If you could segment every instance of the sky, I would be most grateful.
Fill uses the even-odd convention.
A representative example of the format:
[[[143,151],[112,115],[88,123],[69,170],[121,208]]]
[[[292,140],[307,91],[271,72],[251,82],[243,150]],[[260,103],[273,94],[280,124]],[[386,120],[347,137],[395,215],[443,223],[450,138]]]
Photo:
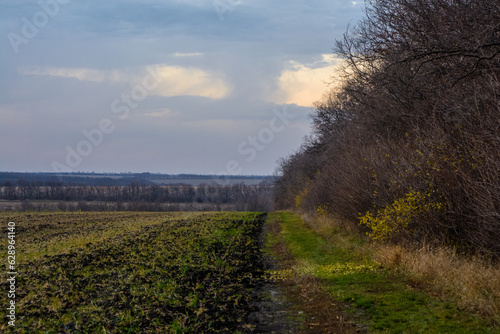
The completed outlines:
[[[315,102],[336,82],[334,72],[340,61],[331,53],[336,40],[362,16],[363,3],[344,0],[189,0],[185,1],[135,0],[78,1],[74,0],[2,0],[0,6],[0,171],[39,172],[143,172],[175,174],[182,173],[233,175],[272,175],[278,159],[294,152],[310,130],[310,116]]]

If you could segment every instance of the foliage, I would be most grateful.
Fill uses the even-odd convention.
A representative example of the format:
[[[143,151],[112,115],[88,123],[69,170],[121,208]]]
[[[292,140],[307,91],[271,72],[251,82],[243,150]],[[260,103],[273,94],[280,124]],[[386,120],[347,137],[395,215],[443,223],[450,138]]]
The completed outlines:
[[[329,203],[324,203],[326,204],[319,205],[315,207],[315,213],[321,217],[327,217],[328,215],[328,211]]]
[[[292,208],[295,196],[300,195],[301,208],[312,211],[328,202],[328,214],[356,222],[360,213],[371,212],[365,219],[364,227],[380,228],[384,225],[376,222],[386,215],[386,229],[393,221],[398,227],[398,242],[429,243],[452,246],[465,253],[482,253],[494,258],[500,258],[500,124],[500,1],[442,0],[368,0],[366,4],[365,17],[336,43],[335,54],[344,60],[338,73],[333,74],[339,83],[318,102],[314,113],[312,134],[294,154],[280,161],[275,182],[275,203],[277,208]],[[412,208],[407,197],[411,192],[425,194],[433,189],[432,198],[421,203],[420,209]],[[427,219],[420,217],[422,212],[429,212]],[[424,207],[441,203],[442,207]],[[380,230],[369,232],[378,236]],[[305,187],[309,191],[302,197]],[[417,215],[410,218],[403,215]]]
[[[428,219],[434,213],[438,213],[444,210],[444,204],[437,202],[432,202],[431,196],[430,192],[424,193],[417,191],[411,191],[403,198],[395,200],[392,204],[378,210],[375,215],[369,212],[359,217],[360,223],[368,227],[370,231],[366,233],[374,240],[381,240],[394,239],[399,235],[403,233],[408,233],[415,234],[415,221],[418,219]]]

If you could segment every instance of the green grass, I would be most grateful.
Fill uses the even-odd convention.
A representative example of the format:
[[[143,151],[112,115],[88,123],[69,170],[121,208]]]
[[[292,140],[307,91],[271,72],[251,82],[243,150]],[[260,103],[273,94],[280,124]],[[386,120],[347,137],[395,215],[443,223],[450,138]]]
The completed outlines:
[[[299,215],[289,212],[278,212],[269,215],[269,221],[277,219],[281,222],[281,235],[296,262],[291,275],[311,275],[322,279],[322,286],[337,300],[344,302],[349,313],[356,322],[364,323],[372,333],[384,332],[393,333],[500,333],[499,329],[488,326],[487,322],[478,316],[458,310],[454,304],[434,298],[424,293],[416,291],[408,287],[401,278],[382,268],[368,256],[352,251],[366,243],[361,239],[352,235],[344,238],[342,243],[337,244],[326,241],[325,237],[318,234],[308,227]],[[336,233],[346,233],[337,229]],[[335,235],[328,238],[335,240]]]

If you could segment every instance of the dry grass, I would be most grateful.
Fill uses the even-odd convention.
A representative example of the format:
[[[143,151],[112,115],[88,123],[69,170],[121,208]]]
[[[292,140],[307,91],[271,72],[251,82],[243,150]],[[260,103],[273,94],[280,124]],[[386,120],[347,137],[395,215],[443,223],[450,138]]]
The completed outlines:
[[[361,234],[357,225],[331,216],[324,216],[306,213],[302,213],[301,215],[307,226],[319,235],[329,243],[337,246],[345,250],[353,253],[360,258],[371,258],[373,251],[365,234]]]
[[[300,214],[308,226],[312,229],[317,233],[321,235],[336,233],[336,230],[342,230],[354,234],[358,233],[359,229],[353,224],[340,219],[338,219],[332,216],[323,216],[315,214],[305,212]]]
[[[386,267],[392,268],[402,272],[405,276],[419,285],[423,285],[432,292],[444,298],[451,298],[455,300],[460,308],[483,314],[495,322],[500,324],[500,265],[493,265],[485,259],[478,257],[464,258],[456,254],[453,250],[445,248],[433,249],[426,247],[414,250],[395,245],[377,245],[375,253],[376,260]]]

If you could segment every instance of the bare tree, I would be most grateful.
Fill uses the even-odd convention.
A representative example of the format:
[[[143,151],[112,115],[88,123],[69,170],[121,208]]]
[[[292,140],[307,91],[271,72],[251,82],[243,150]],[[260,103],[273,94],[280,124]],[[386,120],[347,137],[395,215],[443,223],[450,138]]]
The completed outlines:
[[[411,229],[399,242],[417,242],[430,241],[454,245],[464,251],[478,251],[500,256],[500,97],[500,1],[446,0],[368,0],[366,6],[365,17],[336,43],[335,53],[345,60],[340,86],[317,104],[313,120],[314,129],[311,138],[298,153],[281,162],[278,169],[281,177],[277,182],[277,201],[292,205],[294,196],[305,196],[300,204],[310,209],[327,203],[331,212],[355,221],[359,214],[369,210],[375,214],[413,192],[428,193],[428,201],[441,203],[446,208],[445,212],[414,217]]]

